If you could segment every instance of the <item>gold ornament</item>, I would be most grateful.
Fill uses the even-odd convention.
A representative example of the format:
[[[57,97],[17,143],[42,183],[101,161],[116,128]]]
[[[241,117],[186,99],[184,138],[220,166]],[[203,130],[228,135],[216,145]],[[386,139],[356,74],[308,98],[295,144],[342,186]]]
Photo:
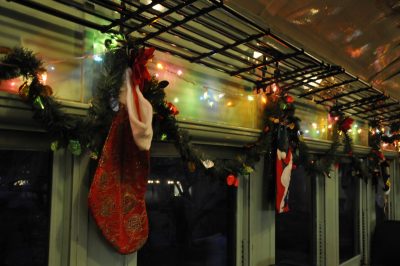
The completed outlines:
[[[254,170],[252,167],[245,164],[243,164],[244,172],[245,174],[249,174],[255,171]]]
[[[206,169],[208,169],[214,167],[214,162],[210,160],[207,159],[207,160],[202,161],[202,163]]]
[[[58,141],[53,141],[51,144],[51,149],[53,152],[57,150],[58,150],[59,145]]]
[[[93,150],[90,154],[90,158],[94,160],[97,160],[98,158],[98,153],[94,151]]]
[[[19,88],[19,92],[18,93],[22,100],[26,101],[28,99],[29,95],[30,88],[27,83],[28,82],[24,82]]]
[[[193,173],[194,171],[195,173],[196,168],[196,164],[194,162],[190,161],[188,163],[188,168],[189,172]]]

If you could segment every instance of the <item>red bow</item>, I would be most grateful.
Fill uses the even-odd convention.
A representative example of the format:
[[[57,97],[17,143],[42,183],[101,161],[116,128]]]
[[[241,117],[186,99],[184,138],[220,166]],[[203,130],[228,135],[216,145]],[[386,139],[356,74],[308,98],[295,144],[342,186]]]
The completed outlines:
[[[347,118],[344,119],[340,124],[340,130],[346,133],[351,127],[351,126],[354,121],[352,118],[347,117]]]
[[[149,81],[151,80],[151,76],[148,70],[146,65],[148,61],[148,60],[152,59],[155,49],[156,48],[152,47],[148,49],[140,49],[134,60],[132,67],[132,74],[131,76],[132,82],[134,86],[138,85],[140,90],[143,91],[144,84],[144,80]]]

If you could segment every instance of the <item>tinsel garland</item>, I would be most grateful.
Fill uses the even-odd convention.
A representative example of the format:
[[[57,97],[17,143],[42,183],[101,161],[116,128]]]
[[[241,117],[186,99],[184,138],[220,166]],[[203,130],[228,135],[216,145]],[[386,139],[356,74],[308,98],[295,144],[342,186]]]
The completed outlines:
[[[3,80],[23,76],[26,81],[20,88],[20,95],[23,100],[32,107],[34,113],[33,117],[49,132],[52,139],[52,149],[54,150],[60,147],[68,147],[74,155],[79,155],[85,148],[90,151],[92,158],[96,159],[101,148],[113,117],[118,107],[118,101],[119,91],[122,86],[124,71],[134,58],[128,56],[126,51],[133,51],[134,55],[138,49],[131,40],[119,40],[113,47],[108,40],[108,50],[104,56],[101,73],[98,81],[95,96],[91,102],[88,114],[84,117],[67,114],[61,110],[61,106],[51,95],[51,89],[40,81],[39,74],[44,71],[43,64],[31,51],[21,48],[15,48],[0,60],[0,79]],[[210,174],[223,178],[231,174],[235,175],[248,174],[252,172],[256,163],[264,155],[273,152],[273,142],[279,126],[284,126],[288,128],[289,141],[294,151],[294,163],[304,165],[307,171],[313,175],[322,174],[327,175],[331,166],[337,158],[337,151],[340,145],[338,130],[334,129],[333,140],[331,146],[325,153],[321,160],[315,161],[310,158],[307,145],[302,139],[302,134],[299,124],[300,120],[295,115],[294,101],[292,97],[281,91],[268,96],[268,104],[264,114],[264,127],[257,141],[243,147],[243,152],[232,160],[221,160],[213,159],[196,149],[187,131],[179,128],[176,117],[179,111],[172,103],[166,101],[164,89],[169,85],[167,81],[158,82],[153,76],[151,81],[144,84],[143,94],[152,104],[154,111],[153,128],[155,141],[170,141],[174,142],[189,171],[195,171],[197,167],[205,167]],[[345,134],[345,142],[351,148],[351,138]]]

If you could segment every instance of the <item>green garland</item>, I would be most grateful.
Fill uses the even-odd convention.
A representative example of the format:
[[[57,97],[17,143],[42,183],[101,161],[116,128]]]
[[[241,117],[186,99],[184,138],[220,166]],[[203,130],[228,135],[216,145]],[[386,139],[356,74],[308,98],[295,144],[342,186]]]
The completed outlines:
[[[127,56],[127,51],[133,50],[136,55],[139,48],[135,46],[132,40],[117,40],[117,45],[111,45],[111,41],[107,39],[107,46],[108,50],[105,55],[94,99],[92,101],[87,116],[83,117],[74,115],[70,115],[63,112],[60,104],[51,95],[51,89],[40,82],[39,75],[44,70],[42,61],[36,58],[32,52],[21,48],[15,48],[0,60],[0,80],[2,80],[23,76],[26,81],[20,88],[20,95],[25,102],[32,107],[34,113],[33,118],[41,124],[50,134],[53,141],[51,146],[52,150],[62,147],[67,147],[75,155],[81,154],[83,150],[88,149],[91,153],[92,158],[97,159],[114,115],[118,106],[118,95],[123,82],[124,71],[131,64],[133,59]],[[294,152],[294,163],[304,165],[307,171],[312,174],[327,174],[332,164],[336,159],[336,155],[340,142],[337,129],[334,129],[333,141],[330,148],[320,160],[315,162],[310,158],[307,145],[302,139],[302,134],[299,124],[300,120],[295,115],[295,109],[292,97],[282,92],[269,95],[269,104],[264,113],[264,128],[257,141],[242,148],[245,151],[232,160],[214,160],[196,149],[187,131],[179,128],[176,118],[177,110],[173,105],[165,100],[165,89],[168,84],[167,80],[159,82],[153,77],[150,82],[145,82],[143,94],[152,104],[154,111],[153,128],[155,141],[173,141],[180,153],[189,171],[194,171],[198,167],[205,167],[210,174],[223,178],[230,174],[238,175],[251,173],[255,165],[263,155],[272,154],[274,150],[273,144],[280,126],[287,127],[289,142]],[[346,134],[345,142],[351,146],[350,137]],[[213,161],[214,167],[206,166],[206,161]]]

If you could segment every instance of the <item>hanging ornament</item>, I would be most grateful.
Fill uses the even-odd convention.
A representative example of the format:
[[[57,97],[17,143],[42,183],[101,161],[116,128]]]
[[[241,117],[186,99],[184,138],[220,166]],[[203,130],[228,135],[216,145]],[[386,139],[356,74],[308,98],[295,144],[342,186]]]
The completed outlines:
[[[97,160],[98,158],[98,152],[94,151],[90,152],[90,158],[94,160]]]
[[[167,107],[169,110],[171,115],[175,115],[174,116],[179,114],[179,111],[175,105],[170,102],[167,103]]]
[[[226,179],[227,185],[230,186],[234,185],[236,178],[233,174],[229,174]]]
[[[207,160],[202,161],[202,163],[206,169],[210,169],[210,168],[214,167],[214,162],[210,160],[207,159]]]
[[[24,82],[19,88],[19,89],[18,93],[22,100],[25,101],[28,99],[29,95],[30,88],[27,83],[28,82]]]
[[[240,179],[236,178],[234,184],[235,187],[237,188],[239,185],[239,180]]]
[[[167,139],[167,134],[163,133],[161,136],[161,141],[166,141]]]
[[[37,96],[34,101],[33,104],[37,107],[43,110],[45,109],[44,105],[42,101],[42,98],[39,96]]]
[[[249,174],[255,171],[254,170],[252,167],[245,164],[243,164],[243,173],[245,174]]]
[[[50,146],[50,147],[53,152],[57,150],[58,150],[59,146],[59,145],[58,141],[53,141]]]
[[[77,140],[69,140],[68,148],[71,152],[74,155],[78,156],[80,155],[82,150],[81,151],[81,146],[79,141]]]
[[[292,96],[288,95],[288,97],[287,95],[285,99],[287,103],[293,103],[294,102],[294,98]]]
[[[118,112],[119,110],[119,100],[117,98],[113,97],[111,97],[109,101],[110,107],[114,112]]]
[[[189,161],[187,164],[189,172],[192,173],[194,173],[196,170],[196,165],[193,161]]]

